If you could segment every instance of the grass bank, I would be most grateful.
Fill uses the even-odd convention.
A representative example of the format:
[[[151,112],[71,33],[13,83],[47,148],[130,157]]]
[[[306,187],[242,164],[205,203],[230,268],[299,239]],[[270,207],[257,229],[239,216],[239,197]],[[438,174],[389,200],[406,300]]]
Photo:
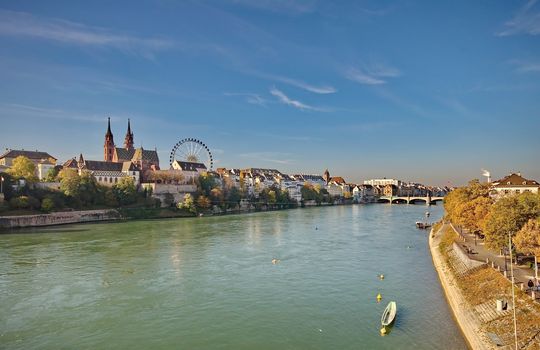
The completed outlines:
[[[430,239],[430,247],[433,255],[435,242],[437,245],[436,253],[442,258],[442,263],[437,269],[446,294],[452,294],[458,303],[449,302],[456,318],[469,342],[474,349],[479,348],[479,345],[473,345],[475,341],[482,344],[483,348],[495,348],[495,344],[492,339],[494,334],[505,346],[514,347],[514,333],[513,314],[511,307],[501,312],[496,312],[496,300],[501,299],[508,301],[510,306],[512,298],[512,283],[497,271],[487,265],[479,268],[469,269],[464,269],[458,258],[452,253],[454,242],[458,241],[458,236],[450,225],[444,225],[439,232],[436,240]],[[518,349],[540,349],[540,331],[538,327],[540,323],[540,306],[531,300],[529,296],[514,285],[514,290],[516,298],[516,314],[518,334]],[[469,332],[463,327],[471,327],[479,332]]]

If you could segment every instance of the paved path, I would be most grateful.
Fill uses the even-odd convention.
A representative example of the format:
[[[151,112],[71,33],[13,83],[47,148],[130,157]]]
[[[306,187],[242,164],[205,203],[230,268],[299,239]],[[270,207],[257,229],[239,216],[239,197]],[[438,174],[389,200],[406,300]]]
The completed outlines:
[[[437,272],[450,307],[460,328],[466,339],[470,348],[477,350],[483,350],[494,349],[493,343],[489,339],[487,334],[482,328],[482,324],[477,311],[470,307],[458,286],[456,279],[446,262],[439,249],[442,235],[448,224],[444,224],[436,233],[432,231],[429,237],[429,246],[432,256],[434,267]]]
[[[469,233],[465,230],[461,231],[452,225],[451,225],[459,236],[460,235],[464,241],[460,241],[459,245],[475,252],[467,255],[472,259],[484,262],[489,259],[490,263],[494,262],[495,266],[500,266],[501,271],[504,271],[505,267],[505,257],[497,254],[497,253],[487,249],[484,244],[483,240],[476,239],[476,243],[475,240],[474,235]],[[525,289],[527,289],[527,283],[530,279],[534,281],[534,270],[521,265],[513,264],[515,284],[524,283]],[[507,273],[509,278],[511,277],[510,272],[510,260],[508,256],[506,257]],[[536,301],[540,301],[540,292],[535,292]],[[526,292],[531,295],[530,291]]]

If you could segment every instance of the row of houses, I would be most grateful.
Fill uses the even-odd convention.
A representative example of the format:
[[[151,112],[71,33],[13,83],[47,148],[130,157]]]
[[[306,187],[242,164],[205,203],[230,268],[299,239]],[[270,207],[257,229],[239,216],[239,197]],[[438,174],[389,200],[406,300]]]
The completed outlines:
[[[73,169],[80,174],[85,171],[91,173],[99,184],[112,187],[125,177],[131,177],[136,185],[142,189],[151,189],[153,194],[160,199],[172,195],[175,201],[180,200],[185,193],[196,191],[196,179],[205,172],[211,174],[221,186],[234,186],[240,189],[249,197],[258,198],[260,193],[266,188],[275,187],[288,192],[290,197],[298,202],[302,200],[302,187],[307,184],[318,190],[325,189],[333,198],[345,198],[364,203],[375,202],[382,196],[425,196],[429,193],[434,196],[443,196],[450,189],[429,187],[420,184],[391,179],[377,179],[367,180],[362,184],[347,183],[343,177],[331,177],[328,169],[322,175],[314,174],[286,174],[276,169],[255,168],[237,169],[218,168],[215,172],[209,171],[205,165],[200,163],[175,160],[169,170],[160,170],[156,151],[148,151],[141,148],[135,149],[114,148],[110,151],[112,159],[102,161],[88,160],[81,154],[78,158],[74,157],[60,165],[56,165],[57,159],[46,152],[18,150],[7,150],[0,158],[0,165],[4,170],[10,167],[17,156],[25,156],[35,164],[38,177],[42,180],[50,169]],[[59,184],[40,184],[50,188],[58,188]]]

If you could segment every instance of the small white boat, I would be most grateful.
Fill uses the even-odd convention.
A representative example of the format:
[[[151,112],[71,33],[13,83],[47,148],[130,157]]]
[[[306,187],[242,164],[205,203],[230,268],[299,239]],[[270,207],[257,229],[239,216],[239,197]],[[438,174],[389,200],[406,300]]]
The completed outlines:
[[[384,327],[388,326],[394,322],[397,311],[397,305],[395,301],[391,301],[387,306],[384,311],[381,318],[381,323],[383,327]]]

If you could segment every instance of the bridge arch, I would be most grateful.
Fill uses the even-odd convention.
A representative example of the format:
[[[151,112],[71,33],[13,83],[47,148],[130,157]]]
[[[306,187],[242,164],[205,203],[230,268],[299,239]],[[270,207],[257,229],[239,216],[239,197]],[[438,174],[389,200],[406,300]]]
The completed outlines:
[[[392,203],[395,204],[406,204],[408,203],[406,199],[400,198],[394,198],[393,200],[392,198]]]
[[[431,204],[437,204],[437,202],[442,202],[445,200],[442,198],[436,198],[438,199],[433,199],[431,200]]]
[[[379,198],[378,201],[378,203],[390,203],[390,200],[387,198]]]
[[[414,198],[409,201],[410,204],[419,204],[417,203],[427,204],[427,199],[421,198]]]

